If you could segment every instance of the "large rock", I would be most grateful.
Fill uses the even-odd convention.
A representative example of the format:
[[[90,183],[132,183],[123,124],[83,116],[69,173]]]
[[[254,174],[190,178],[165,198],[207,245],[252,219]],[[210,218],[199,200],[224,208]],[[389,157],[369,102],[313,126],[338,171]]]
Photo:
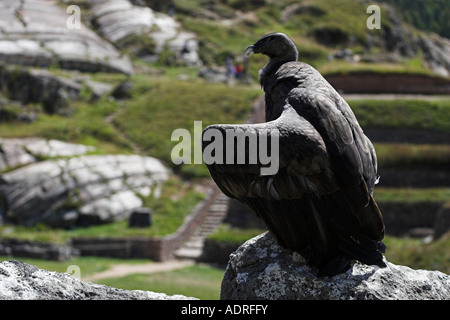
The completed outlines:
[[[25,138],[21,139],[9,138],[11,139],[0,138],[0,172],[6,169],[11,169],[36,162],[36,157],[62,157],[82,155],[96,148],[79,144],[68,143],[56,140],[47,140],[40,138]]]
[[[47,67],[57,65],[61,68],[92,72],[118,72],[128,74],[133,72],[131,62],[109,43],[100,37],[82,23],[78,27],[72,23],[75,17],[73,12],[66,13],[55,1],[31,0],[14,1],[6,0],[0,0],[0,63]]]
[[[31,103],[42,103],[43,110],[47,113],[57,113],[61,115],[69,115],[73,112],[70,101],[81,99],[83,88],[87,88],[92,93],[90,98],[97,99],[108,93],[114,88],[109,84],[89,80],[89,76],[79,76],[73,71],[71,77],[65,76],[58,76],[54,74],[49,70],[24,67],[2,65],[0,57],[0,91],[6,94],[9,100],[17,101],[24,105]],[[22,118],[18,117],[19,121]]]
[[[450,39],[445,38],[437,35],[433,35],[425,38],[424,36],[419,37],[419,43],[424,54],[425,62],[432,71],[444,77],[449,77],[450,73]]]
[[[386,261],[388,267],[382,268],[364,265],[357,262],[345,273],[331,277],[317,278],[314,271],[306,265],[304,260],[300,254],[281,248],[268,232],[267,232],[244,243],[236,252],[231,255],[222,284],[221,293],[221,299],[278,299],[355,300],[378,300],[393,299],[410,300],[433,299],[450,299],[450,276],[438,271],[414,270],[408,267],[395,265]]]
[[[67,273],[60,273],[43,270],[23,262],[13,260],[0,263],[0,300],[189,300],[196,299],[180,295],[175,295],[169,296],[163,293],[157,293],[150,291],[132,290],[125,290],[96,284],[89,282],[83,282],[72,276]]]
[[[155,11],[148,7],[139,6],[133,5],[129,0],[90,0],[92,19],[101,34],[107,39],[120,47],[128,44],[130,37],[137,36],[136,45],[141,47],[143,42],[150,42],[146,39],[151,39],[155,48],[139,48],[136,53],[143,58],[151,61],[157,59],[157,55],[161,53],[166,47],[174,54],[177,60],[190,66],[198,66],[203,65],[198,54],[198,41],[195,34],[191,32],[183,31],[180,24],[172,17],[166,14]]]
[[[8,98],[15,101],[19,101],[24,104],[38,102],[42,103],[43,109],[48,113],[69,114],[69,100],[78,99],[82,89],[82,85],[70,79],[56,76],[47,70],[39,69],[32,69],[4,66],[0,64],[0,89],[7,94]]]
[[[0,217],[7,221],[29,226],[42,223],[55,227],[71,227],[76,225],[83,226],[106,223],[126,219],[133,209],[139,208],[143,206],[142,198],[150,195],[159,196],[161,185],[168,177],[168,171],[158,159],[133,155],[109,155],[99,156],[95,155],[42,161],[33,163],[5,173],[0,178]],[[41,143],[40,151],[48,150],[47,155],[69,155],[68,145],[51,140],[45,144]],[[27,144],[29,153],[40,140],[36,140],[34,144]],[[73,145],[71,150],[82,152],[80,145]]]

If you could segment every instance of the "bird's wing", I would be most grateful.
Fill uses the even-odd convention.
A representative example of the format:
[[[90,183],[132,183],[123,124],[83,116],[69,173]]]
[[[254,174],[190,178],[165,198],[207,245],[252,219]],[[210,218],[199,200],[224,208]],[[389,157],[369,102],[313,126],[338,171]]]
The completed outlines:
[[[362,216],[374,217],[373,212],[379,212],[373,200],[366,208],[355,206],[337,175],[324,139],[312,124],[297,113],[291,105],[287,104],[283,108],[280,117],[275,120],[259,124],[233,125],[215,125],[205,128],[203,135],[203,154],[212,178],[220,189],[229,197],[235,198],[248,205],[264,222],[275,237],[280,245],[299,252],[311,263],[319,265],[322,272],[332,274],[338,270],[342,271],[339,255],[335,256],[337,246],[352,257],[368,264],[380,264],[382,259],[376,244],[369,241],[373,236],[360,227],[359,219],[355,218],[363,209],[370,212]],[[226,142],[216,143],[216,139],[225,139],[227,132],[241,132],[241,136],[256,136],[259,142],[263,136],[278,136],[278,148],[272,147],[270,151],[279,155],[277,173],[267,175],[261,173],[261,169],[268,166],[259,160],[255,163],[226,163],[226,155],[233,151],[235,157],[239,150],[245,150],[246,160],[255,149],[237,144],[227,146]],[[215,144],[214,154],[219,161],[213,162],[206,161],[206,153],[212,152],[211,147]],[[371,226],[377,224],[369,221],[363,218],[363,224],[367,222]]]
[[[331,165],[334,169],[339,186],[347,193],[350,206],[354,208],[357,218],[367,231],[370,238],[379,239],[384,236],[384,225],[381,214],[372,197],[373,187],[377,178],[376,158],[373,146],[360,127],[351,109],[346,102],[322,76],[314,69],[310,67],[308,80],[305,84],[304,73],[294,73],[292,64],[287,72],[280,70],[278,79],[270,90],[270,95],[277,96],[285,96],[288,102],[300,116],[308,120],[321,136],[326,147]],[[297,74],[302,74],[301,79],[297,78]]]
[[[280,245],[301,252],[307,256],[306,248],[316,247],[312,252],[318,252],[334,243],[335,234],[331,235],[323,216],[319,211],[330,212],[331,205],[328,201],[318,204],[323,200],[323,196],[335,193],[339,189],[335,175],[330,165],[324,143],[320,135],[310,123],[298,115],[291,106],[286,105],[280,117],[273,121],[257,124],[233,125],[218,125],[208,126],[203,133],[203,155],[212,178],[220,189],[229,197],[235,198],[249,206],[264,222],[275,237]],[[241,136],[251,133],[258,137],[258,157],[261,147],[272,139],[262,139],[268,135],[278,137],[278,147],[272,145],[270,149],[272,160],[278,162],[277,172],[269,175],[262,174],[261,169],[268,167],[260,159],[255,163],[226,163],[226,155],[244,149],[248,160],[251,153],[255,153],[255,149],[244,146],[235,145],[226,147],[226,142],[222,144],[222,151],[215,149],[215,155],[222,153],[222,160],[216,156],[216,162],[209,162],[207,153],[211,152],[210,148],[217,140],[209,141],[213,133],[220,138],[225,136],[227,132],[241,132]],[[317,205],[321,206],[328,209],[318,209]],[[274,159],[277,154],[279,159]]]
[[[334,192],[338,188],[334,174],[330,166],[324,142],[319,134],[311,124],[297,114],[293,108],[287,105],[279,118],[273,121],[257,124],[231,125],[214,125],[206,127],[203,133],[203,155],[211,176],[218,186],[227,196],[239,199],[245,198],[265,198],[270,200],[291,199],[300,199],[304,193],[314,193],[320,195]],[[231,144],[227,144],[228,138],[234,133],[240,136]],[[216,157],[214,163],[207,160],[208,154],[214,150]],[[238,163],[239,152],[245,153],[245,162]],[[222,139],[222,143],[218,144],[216,140],[210,139],[209,136],[217,136]],[[267,175],[264,170],[275,166],[277,168]],[[246,144],[242,144],[237,141],[243,141],[245,136],[249,137]],[[257,141],[256,145],[251,146],[249,142],[252,138]],[[226,159],[229,153],[234,152],[234,158]],[[271,164],[267,162],[269,153]],[[250,157],[256,160],[250,163]],[[217,143],[215,148],[212,148],[213,143]],[[221,157],[217,157],[218,151]],[[211,134],[214,130],[215,134]]]
[[[361,129],[353,112],[346,102],[321,75],[318,71],[306,64],[297,62],[283,64],[270,80],[271,86],[266,88],[266,103],[271,104],[268,108],[276,118],[278,109],[288,102],[298,113],[302,117],[309,121],[319,133],[323,139],[332,161],[338,172],[343,183],[349,187],[360,186],[362,190],[359,195],[355,193],[355,200],[360,201],[362,205],[367,205],[373,184],[369,182],[376,179],[376,157],[372,145]],[[371,188],[365,188],[368,183]],[[358,192],[359,187],[354,190]],[[361,185],[361,181],[366,182]]]

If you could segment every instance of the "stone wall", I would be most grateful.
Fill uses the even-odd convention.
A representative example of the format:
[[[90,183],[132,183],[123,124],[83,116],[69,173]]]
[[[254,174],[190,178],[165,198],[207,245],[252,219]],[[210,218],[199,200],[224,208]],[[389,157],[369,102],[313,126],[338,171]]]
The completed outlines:
[[[186,218],[183,224],[175,233],[162,237],[119,237],[115,238],[97,237],[83,237],[73,238],[65,245],[59,245],[29,241],[24,241],[13,239],[4,239],[0,241],[0,255],[16,257],[28,257],[53,260],[65,260],[77,255],[86,256],[97,256],[119,258],[125,259],[132,258],[136,258],[149,259],[157,261],[162,261],[172,259],[175,251],[192,236],[195,230],[209,212],[209,206],[213,203],[219,194],[217,188],[212,187],[204,200],[200,202]]]
[[[357,72],[359,73],[339,74],[330,74],[325,77],[336,90],[346,93],[385,93],[408,94],[450,94],[450,79],[434,77],[426,75],[421,75],[394,73],[384,74],[365,72]]]
[[[198,261],[222,265],[226,265],[229,259],[230,254],[231,254],[243,243],[231,243],[218,241],[211,239],[205,239],[202,255],[198,258]]]
[[[135,237],[121,238],[111,238],[91,237],[89,238],[73,238],[71,241],[71,246],[77,250],[81,256],[90,256],[109,257],[125,259],[132,258],[141,258],[150,259],[158,261],[161,261],[161,250],[163,239],[159,238],[139,238]]]
[[[434,235],[434,228],[436,224],[437,216],[439,210],[443,204],[438,202],[415,202],[411,203],[405,202],[379,202],[378,205],[383,215],[383,217],[386,227],[386,232],[388,235],[401,236],[412,236],[421,237],[423,236]],[[450,230],[450,225],[446,225],[447,230]]]
[[[175,233],[162,237],[134,237],[116,238],[94,237],[72,238],[69,245],[81,256],[96,256],[120,258],[126,259],[129,258],[140,258],[161,261],[172,259],[175,250],[177,249],[190,238],[194,231],[203,220],[208,213],[209,206],[214,203],[215,199],[219,194],[215,188],[211,188],[205,199],[201,202],[193,209],[192,213],[187,216],[183,224]]]
[[[386,231],[387,235],[424,237],[438,233],[440,236],[450,230],[450,222],[447,218],[449,211],[443,209],[449,205],[438,201],[406,202],[383,202],[377,201],[378,205],[382,213],[386,227]],[[235,200],[231,200],[229,210],[223,223],[227,223],[236,228],[254,228],[267,229],[264,225],[249,208]],[[376,197],[376,189],[375,191],[375,199]],[[210,252],[214,252],[213,248]]]
[[[61,245],[50,243],[44,243],[32,241],[15,239],[0,239],[0,256],[24,257],[26,258],[41,259],[59,261],[63,261],[69,259],[78,254],[77,250],[68,245]]]

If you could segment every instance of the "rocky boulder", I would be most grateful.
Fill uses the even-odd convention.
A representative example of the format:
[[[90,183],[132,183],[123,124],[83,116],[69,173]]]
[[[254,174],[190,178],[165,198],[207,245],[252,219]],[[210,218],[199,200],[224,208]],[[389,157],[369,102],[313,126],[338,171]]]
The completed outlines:
[[[100,37],[93,31],[82,23],[73,24],[74,19],[81,18],[81,13],[68,10],[69,14],[54,1],[32,0],[13,1],[7,0],[0,0],[0,63],[46,67],[58,65],[60,68],[91,72],[118,72],[128,74],[133,72],[131,63],[127,57],[122,55],[115,47]]]
[[[388,299],[411,300],[442,299],[450,299],[450,276],[438,271],[414,270],[408,267],[395,265],[386,261],[388,267],[384,268],[364,265],[357,262],[345,273],[331,277],[317,278],[313,269],[306,266],[303,257],[297,253],[284,249],[276,243],[271,234],[267,232],[246,242],[235,252],[231,254],[221,287],[221,299],[229,300],[256,299],[279,300],[284,299],[345,300],[384,300]]]
[[[9,99],[26,104],[34,102],[38,102],[42,103],[43,109],[48,113],[52,113],[67,114],[69,107],[69,100],[78,99],[83,85],[69,79],[55,76],[46,70],[32,69],[28,70],[19,68],[0,65],[0,90],[6,93]]]
[[[71,76],[58,76],[47,70],[28,67],[8,66],[0,64],[0,91],[5,94],[11,104],[12,100],[22,106],[25,106],[30,103],[41,103],[44,111],[50,114],[69,115],[73,112],[72,101],[81,99],[83,90],[85,87],[90,94],[90,99],[97,99],[106,94],[112,91],[113,87],[109,84],[100,82],[92,81],[88,75],[80,76],[73,71]],[[36,118],[36,112],[33,117],[29,114],[19,113],[16,120],[32,120]],[[83,97],[84,100],[89,97]],[[0,108],[2,103],[0,102]]]
[[[169,296],[163,293],[156,293],[151,291],[131,290],[125,290],[78,280],[77,278],[66,273],[60,273],[43,270],[23,262],[13,260],[0,263],[0,300],[191,300],[196,299],[180,295],[175,295]]]
[[[94,151],[95,147],[78,144],[68,143],[52,139],[48,140],[39,138],[28,138],[18,139],[12,138],[8,139],[4,138],[0,138],[0,172],[6,169],[11,169],[36,162],[38,157],[65,157],[81,155],[85,154],[90,151]]]
[[[71,227],[77,225],[84,226],[112,222],[128,218],[133,209],[139,208],[143,206],[142,198],[151,194],[159,196],[161,185],[168,177],[168,171],[158,159],[133,155],[98,155],[53,159],[37,162],[33,162],[32,158],[41,152],[46,156],[69,156],[68,144],[54,141],[43,143],[39,139],[28,143],[26,149],[22,149],[17,145],[18,160],[8,160],[17,163],[32,162],[32,163],[0,175],[0,219],[24,225],[33,225],[42,223],[55,227]],[[74,145],[72,152],[81,153],[87,150],[78,145]],[[3,141],[2,150],[7,145]]]
[[[151,62],[158,59],[158,55],[166,49],[170,50],[178,61],[190,66],[198,66],[203,65],[198,54],[198,41],[196,35],[190,32],[183,31],[180,24],[172,17],[166,14],[155,11],[148,7],[135,5],[127,0],[113,0],[109,1],[99,0],[90,0],[92,20],[94,25],[98,28],[99,33],[107,39],[120,47],[128,47],[133,52],[145,60]]]

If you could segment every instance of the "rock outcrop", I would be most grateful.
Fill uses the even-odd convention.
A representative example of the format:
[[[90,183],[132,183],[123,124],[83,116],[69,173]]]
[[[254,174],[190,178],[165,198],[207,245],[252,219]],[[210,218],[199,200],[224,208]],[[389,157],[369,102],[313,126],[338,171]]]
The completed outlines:
[[[6,169],[11,169],[33,163],[37,161],[36,157],[44,157],[48,158],[53,157],[65,157],[83,155],[90,151],[94,151],[95,147],[78,144],[68,143],[52,139],[51,140],[47,140],[39,138],[24,138],[20,139],[10,138],[11,139],[0,138],[0,172]]]
[[[71,106],[73,100],[77,100],[81,98],[83,88],[92,93],[90,98],[97,99],[113,90],[112,85],[90,80],[88,75],[83,77],[73,74],[71,78],[61,76],[57,76],[48,70],[28,67],[7,66],[0,64],[0,91],[5,94],[9,100],[19,102],[23,105],[30,103],[41,103],[44,111],[51,114],[56,113],[62,115],[70,115],[72,111]]]
[[[127,47],[132,46],[131,50],[140,57],[150,62],[158,59],[158,55],[167,47],[174,55],[177,60],[190,66],[198,66],[203,65],[198,54],[198,41],[194,33],[183,31],[180,24],[172,17],[166,14],[155,11],[148,7],[133,5],[129,0],[114,0],[110,1],[98,0],[90,0],[91,6],[91,12],[93,24],[98,27],[99,32],[107,39],[120,47]]]
[[[0,61],[9,64],[46,67],[53,66],[58,66],[63,69],[68,69],[91,72],[116,72],[129,74],[133,72],[131,63],[127,57],[123,55],[112,45],[100,37],[80,21],[76,21],[73,19],[81,19],[81,12],[68,10],[69,14],[53,1],[33,0],[12,1],[8,0],[0,0]]]
[[[386,261],[388,267],[384,268],[364,265],[357,262],[345,273],[331,277],[317,278],[314,271],[306,265],[300,254],[281,248],[268,232],[267,232],[246,242],[235,252],[231,254],[221,288],[221,299],[271,299],[275,300],[288,299],[343,300],[379,300],[394,299],[405,300],[450,299],[450,276],[438,271],[414,270],[408,267],[395,265]]]
[[[180,295],[174,295],[170,296],[163,293],[156,293],[151,291],[133,290],[125,290],[78,280],[77,278],[66,273],[61,273],[46,271],[20,261],[11,260],[0,263],[0,300],[189,300],[197,299]]]
[[[345,60],[350,62],[393,63],[423,55],[422,64],[436,75],[446,78],[450,76],[450,40],[430,32],[424,32],[418,31],[406,24],[400,18],[401,15],[391,6],[385,3],[383,5],[383,22],[379,32],[374,32],[369,29],[361,45],[366,49],[364,53],[355,53],[349,48],[342,49],[328,56],[329,60],[338,59]],[[335,47],[340,44],[341,47],[349,46],[352,47],[359,41],[354,36],[340,28],[325,25],[325,26],[317,26],[311,34],[315,37],[317,42],[321,43],[327,46]],[[315,5],[309,4],[294,4],[288,7],[284,10],[282,20],[286,21],[294,15],[307,12],[311,15],[316,16],[320,16],[325,13]],[[375,54],[373,49],[375,46],[377,49]]]
[[[161,185],[168,177],[168,171],[158,159],[134,155],[97,155],[45,160],[38,162],[32,162],[37,155],[48,157],[61,156],[71,156],[85,153],[90,148],[80,145],[68,144],[52,140],[48,141],[32,139],[22,144],[15,145],[8,140],[0,141],[3,154],[7,154],[7,165],[11,166],[11,161],[15,164],[30,164],[2,174],[0,181],[0,215],[4,220],[29,226],[42,223],[55,227],[71,227],[75,225],[83,226],[106,223],[128,218],[133,209],[140,208],[143,204],[140,196],[159,195]]]

